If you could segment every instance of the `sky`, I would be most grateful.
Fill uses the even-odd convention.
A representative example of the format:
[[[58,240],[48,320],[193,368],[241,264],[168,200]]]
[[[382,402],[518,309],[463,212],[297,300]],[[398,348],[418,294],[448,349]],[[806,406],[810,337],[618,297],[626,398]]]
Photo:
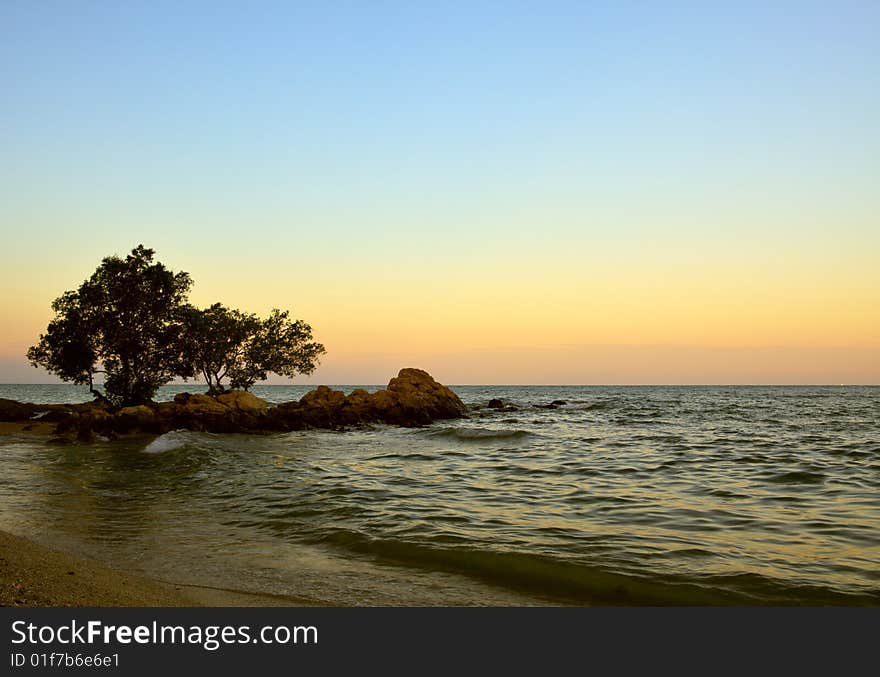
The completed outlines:
[[[263,314],[278,306],[309,322],[328,353],[308,383],[384,383],[403,366],[421,366],[446,383],[880,383],[880,59],[878,2],[671,3],[657,2],[280,3],[153,2],[0,2],[0,382],[51,382],[55,378],[28,365],[23,355],[51,319],[50,301],[87,278],[104,256],[146,244],[168,268],[188,271],[196,281],[190,299],[199,306],[216,302]]]

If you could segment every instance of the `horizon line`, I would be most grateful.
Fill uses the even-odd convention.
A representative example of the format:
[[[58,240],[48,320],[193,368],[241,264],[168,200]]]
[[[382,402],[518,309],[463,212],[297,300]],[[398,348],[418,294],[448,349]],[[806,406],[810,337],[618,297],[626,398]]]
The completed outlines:
[[[803,383],[796,383],[447,383],[441,384],[449,387],[607,387],[880,387],[880,383]],[[311,386],[315,388],[322,386],[332,387],[351,386],[371,386],[387,387],[387,384],[373,383],[351,383],[317,383],[313,384],[295,383],[284,384],[274,383],[255,384],[250,387],[274,387]],[[40,383],[2,382],[0,386],[65,386],[87,388],[86,384],[61,383]],[[189,383],[168,383],[159,387],[174,386],[189,386]]]

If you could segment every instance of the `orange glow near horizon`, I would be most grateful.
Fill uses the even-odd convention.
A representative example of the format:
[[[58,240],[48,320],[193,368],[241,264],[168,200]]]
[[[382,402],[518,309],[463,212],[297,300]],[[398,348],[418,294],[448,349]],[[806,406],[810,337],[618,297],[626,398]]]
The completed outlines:
[[[876,311],[878,274],[856,255],[816,276],[808,261],[757,262],[718,258],[702,261],[631,257],[627,263],[592,261],[580,267],[560,256],[561,266],[527,264],[523,259],[426,266],[407,264],[373,271],[368,263],[344,277],[336,280],[337,271],[310,263],[293,270],[252,264],[233,276],[204,264],[188,266],[166,259],[159,250],[158,257],[174,269],[189,269],[196,281],[190,300],[201,306],[216,300],[262,314],[274,306],[288,308],[311,324],[329,353],[310,382],[350,383],[365,382],[383,383],[402,366],[433,368],[441,378],[453,383],[880,383],[880,323]],[[25,380],[39,373],[25,365],[23,355],[51,318],[50,301],[66,289],[73,288],[91,271],[79,261],[78,272],[59,266],[51,277],[7,269],[3,275],[16,293],[4,295],[0,359],[5,372],[0,380]]]

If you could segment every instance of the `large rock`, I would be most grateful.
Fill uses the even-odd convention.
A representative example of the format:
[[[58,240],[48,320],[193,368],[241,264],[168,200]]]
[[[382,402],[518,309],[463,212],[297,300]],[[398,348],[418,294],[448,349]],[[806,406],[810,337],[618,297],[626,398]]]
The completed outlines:
[[[463,417],[466,413],[466,408],[458,396],[449,388],[439,383],[422,369],[406,368],[400,371],[397,377],[391,379],[387,389],[388,393],[396,397],[397,405],[386,412],[386,422],[407,426],[423,425],[439,419],[450,419]]]
[[[268,407],[268,403],[249,392],[240,390],[233,390],[216,396],[216,401],[221,404],[231,409],[251,415],[260,415],[265,413]]]
[[[206,394],[198,394],[182,393],[175,396],[174,402],[180,406],[180,413],[186,413],[194,415],[203,415],[207,416],[216,415],[224,415],[228,413],[228,407],[219,402],[216,398]]]
[[[300,401],[299,415],[303,422],[312,427],[331,428],[342,425],[339,415],[346,401],[346,397],[343,391],[331,389],[327,386],[320,386],[305,395]]]
[[[23,421],[31,418],[34,414],[34,405],[27,404],[8,399],[0,398],[0,421],[7,422]]]
[[[271,408],[268,413],[271,428],[281,430],[295,430],[312,427],[321,428],[340,428],[346,426],[381,422],[411,427],[429,424],[434,420],[463,417],[466,412],[465,406],[454,392],[437,382],[423,370],[409,368],[401,370],[397,377],[390,380],[388,388],[370,394],[365,389],[356,389],[347,396],[341,391],[332,389],[327,386],[320,386],[306,394],[299,402],[283,403]]]
[[[132,432],[163,432],[156,410],[148,405],[138,405],[122,408],[108,420],[104,420],[100,422],[110,427],[113,432],[121,433]],[[93,424],[91,428],[99,430],[102,426]]]
[[[130,411],[125,417],[120,417],[109,412],[103,403],[95,402],[89,402],[70,406],[66,415],[58,420],[55,430],[56,434],[66,441],[71,441],[75,438],[81,441],[92,441],[96,434],[114,436],[117,431],[127,432],[132,429],[140,427],[136,415],[132,416]]]
[[[270,408],[267,412],[267,428],[272,430],[281,431],[287,431],[302,430],[310,427],[302,418],[300,414],[302,407],[299,401],[291,401],[282,403]]]
[[[351,392],[345,399],[344,405],[337,414],[342,425],[351,425],[376,422],[380,420],[375,401],[374,396],[364,389],[359,388]]]
[[[379,420],[387,420],[393,416],[393,412],[399,406],[399,400],[397,395],[387,390],[383,389],[371,394],[370,401],[372,409]]]
[[[146,405],[138,405],[121,408],[116,414],[117,418],[137,424],[149,424],[155,421],[156,415],[155,411]]]
[[[169,408],[164,412],[160,407],[160,411],[172,424],[166,428],[183,428],[213,432],[247,432],[266,428],[263,421],[269,404],[246,391],[231,391],[214,396],[205,394],[178,394],[174,399],[175,409]]]

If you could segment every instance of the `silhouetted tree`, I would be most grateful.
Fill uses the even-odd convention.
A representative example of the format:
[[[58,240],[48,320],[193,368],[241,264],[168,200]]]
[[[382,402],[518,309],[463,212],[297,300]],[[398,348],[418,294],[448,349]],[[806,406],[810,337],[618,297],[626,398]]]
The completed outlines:
[[[116,406],[127,406],[148,402],[159,387],[176,377],[192,375],[191,365],[183,359],[184,349],[183,335],[185,302],[191,283],[189,273],[169,271],[163,264],[153,261],[154,251],[140,245],[123,259],[115,255],[104,258],[92,276],[75,291],[67,291],[51,305],[56,314],[38,343],[29,349],[27,355],[32,364],[43,367],[65,380],[88,385],[92,393]],[[93,377],[104,372],[104,395],[94,388]]]
[[[92,333],[90,325],[91,321],[89,309],[82,306],[80,296],[75,291],[68,291],[53,302],[52,307],[57,316],[48,324],[46,333],[41,335],[39,343],[27,350],[27,357],[34,366],[42,366],[62,379],[79,385],[88,384],[91,393],[98,399],[106,400],[104,394],[94,388],[93,377],[101,371],[97,365],[97,353],[96,336]]]
[[[224,391],[223,379],[228,378],[232,388],[247,390],[258,381],[265,380],[269,373],[292,377],[298,374],[311,374],[316,368],[319,356],[325,353],[324,345],[314,342],[311,327],[301,320],[291,320],[288,311],[273,310],[267,319],[261,320],[255,315],[228,309],[218,303],[203,310],[190,308],[187,314],[186,356],[193,369],[203,375],[211,393]]]
[[[194,372],[203,376],[211,394],[225,391],[222,381],[227,376],[231,368],[241,360],[249,338],[256,334],[260,326],[260,319],[255,315],[247,315],[237,310],[230,310],[218,302],[205,309],[187,307],[186,318],[186,357],[191,363]]]

